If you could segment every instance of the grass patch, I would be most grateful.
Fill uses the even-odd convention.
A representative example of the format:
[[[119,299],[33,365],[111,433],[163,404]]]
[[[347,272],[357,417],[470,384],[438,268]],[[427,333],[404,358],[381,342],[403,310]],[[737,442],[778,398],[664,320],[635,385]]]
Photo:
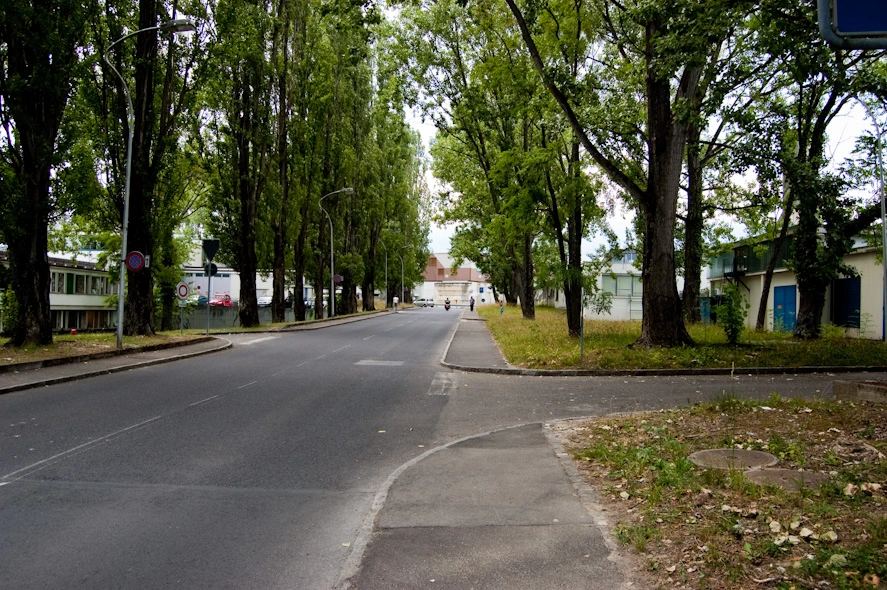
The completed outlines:
[[[518,307],[507,307],[502,315],[495,306],[479,307],[479,312],[511,365],[535,369],[676,369],[826,366],[887,366],[887,345],[880,341],[844,338],[836,335],[813,341],[798,341],[787,333],[743,331],[738,346],[729,345],[723,330],[713,324],[697,324],[688,326],[688,330],[697,345],[662,349],[628,348],[640,336],[641,321],[585,321],[584,357],[580,358],[580,344],[578,339],[569,337],[565,316],[561,311],[546,307],[537,307],[535,321],[524,320]]]
[[[52,344],[44,346],[28,346],[15,348],[7,345],[8,340],[0,340],[0,365],[6,365],[16,363],[31,362],[105,352],[116,349],[116,332],[88,332],[75,335],[65,334],[54,335]],[[187,331],[182,335],[176,332],[161,332],[151,336],[124,336],[124,348],[136,348],[192,340],[204,333],[195,331]]]
[[[562,423],[555,426],[581,473],[598,493],[598,501],[609,516],[612,534],[637,556],[636,574],[644,578],[637,587],[652,588],[676,586],[722,590],[741,588],[811,588],[874,589],[887,575],[887,407],[863,402],[841,403],[832,401],[786,400],[775,396],[763,401],[745,401],[727,397],[717,402],[681,409]],[[781,457],[778,467],[823,472],[830,477],[820,488],[791,493],[774,486],[760,487],[748,481],[741,472],[699,468],[686,458],[695,451],[727,447],[765,450]]]

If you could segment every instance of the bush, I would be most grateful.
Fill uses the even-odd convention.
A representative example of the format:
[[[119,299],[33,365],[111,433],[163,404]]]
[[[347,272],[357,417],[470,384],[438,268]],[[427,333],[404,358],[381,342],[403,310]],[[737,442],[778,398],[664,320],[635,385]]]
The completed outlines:
[[[12,330],[19,320],[19,305],[15,295],[11,287],[8,287],[5,292],[0,292],[0,334],[6,336],[10,335]]]
[[[750,305],[743,296],[738,283],[727,283],[724,289],[722,303],[716,307],[718,322],[723,328],[729,344],[736,345],[744,328],[744,324]]]

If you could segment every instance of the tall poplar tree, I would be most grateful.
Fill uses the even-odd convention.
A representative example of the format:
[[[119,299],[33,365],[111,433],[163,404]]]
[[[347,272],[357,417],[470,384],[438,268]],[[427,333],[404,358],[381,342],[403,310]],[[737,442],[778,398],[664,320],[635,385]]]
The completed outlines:
[[[61,128],[67,105],[83,54],[82,49],[87,23],[96,8],[92,2],[75,0],[36,2],[28,0],[5,0],[0,8],[0,119],[4,132],[0,141],[0,235],[8,247],[12,284],[20,312],[11,329],[11,344],[18,347],[27,344],[45,345],[52,342],[52,327],[49,302],[50,274],[47,256],[48,242],[48,227],[56,210],[56,198],[52,186],[52,172],[62,163]]]

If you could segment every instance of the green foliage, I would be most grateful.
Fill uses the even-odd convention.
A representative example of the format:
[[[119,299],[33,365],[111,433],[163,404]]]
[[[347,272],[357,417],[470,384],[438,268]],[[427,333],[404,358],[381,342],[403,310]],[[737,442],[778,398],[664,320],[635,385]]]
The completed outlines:
[[[15,294],[11,287],[7,287],[4,291],[0,291],[0,328],[2,328],[2,335],[9,335],[17,324],[21,321],[20,306]]]
[[[729,282],[724,286],[723,303],[714,307],[717,313],[718,323],[722,326],[729,344],[735,345],[739,342],[739,338],[744,329],[744,324],[750,305],[743,295],[740,285],[734,282]]]

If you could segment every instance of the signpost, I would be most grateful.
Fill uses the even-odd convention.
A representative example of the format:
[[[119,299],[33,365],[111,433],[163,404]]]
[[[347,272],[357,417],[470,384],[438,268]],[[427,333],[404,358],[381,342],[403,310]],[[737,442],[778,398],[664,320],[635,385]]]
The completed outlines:
[[[180,314],[180,334],[183,334],[183,311],[187,304],[187,300],[190,290],[188,284],[180,281],[176,286],[176,295],[179,300]]]

